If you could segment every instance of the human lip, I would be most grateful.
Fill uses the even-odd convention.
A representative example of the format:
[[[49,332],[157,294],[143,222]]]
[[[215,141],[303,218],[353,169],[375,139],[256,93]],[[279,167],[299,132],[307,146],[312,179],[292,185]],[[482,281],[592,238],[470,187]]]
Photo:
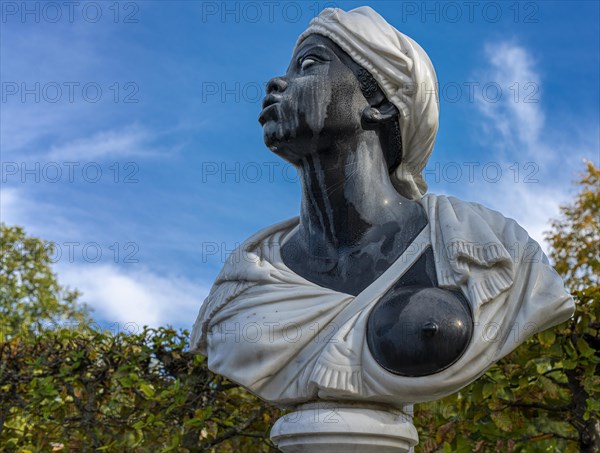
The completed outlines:
[[[258,120],[262,127],[268,120],[275,119],[274,111],[276,107],[280,100],[276,96],[268,95],[263,101],[262,106],[263,104],[263,109],[260,114]]]

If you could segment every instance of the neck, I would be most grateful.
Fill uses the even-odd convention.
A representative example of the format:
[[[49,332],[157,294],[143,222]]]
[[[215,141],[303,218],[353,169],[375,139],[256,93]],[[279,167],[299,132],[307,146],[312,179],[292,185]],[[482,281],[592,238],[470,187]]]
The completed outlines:
[[[361,246],[363,240],[369,239],[369,232],[376,231],[377,227],[393,221],[396,225],[406,224],[413,203],[399,194],[391,183],[379,139],[374,131],[364,131],[362,135],[332,140],[326,149],[321,149],[303,158],[297,167],[302,186],[302,200],[299,233],[301,240],[308,248],[308,252],[315,256],[331,257],[350,252]]]

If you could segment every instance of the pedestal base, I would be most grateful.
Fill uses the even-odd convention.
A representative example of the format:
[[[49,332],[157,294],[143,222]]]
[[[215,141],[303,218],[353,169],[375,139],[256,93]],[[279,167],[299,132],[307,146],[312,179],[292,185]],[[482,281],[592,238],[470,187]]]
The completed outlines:
[[[294,411],[277,420],[271,431],[270,438],[284,453],[309,452],[338,453],[359,452],[388,452],[392,453],[411,452],[413,447],[418,443],[418,434],[412,422],[412,416],[403,412],[375,406],[335,403],[309,403],[299,407]]]

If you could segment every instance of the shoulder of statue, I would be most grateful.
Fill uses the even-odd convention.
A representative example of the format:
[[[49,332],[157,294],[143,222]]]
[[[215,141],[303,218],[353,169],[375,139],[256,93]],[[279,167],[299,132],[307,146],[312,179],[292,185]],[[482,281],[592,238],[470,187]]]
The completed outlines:
[[[533,240],[522,226],[515,220],[476,202],[466,201],[452,196],[427,194],[419,201],[426,211],[429,219],[433,219],[437,223],[448,223],[457,229],[456,235],[460,236],[460,230],[465,235],[473,234],[472,238],[466,237],[459,238],[466,241],[480,239],[477,229],[485,225],[503,245],[508,247],[518,243],[527,243]],[[475,222],[475,228],[472,227]]]
[[[273,252],[275,246],[278,246],[288,233],[292,231],[298,223],[298,216],[291,219],[278,223],[258,231],[233,250],[225,262],[207,297],[201,307],[191,335],[191,345],[194,350],[205,353],[207,347],[206,340],[210,322],[218,312],[250,288],[258,284],[272,280],[273,265],[276,264],[278,254]]]
[[[299,221],[299,217],[297,216],[269,226],[258,231],[244,241],[239,248],[246,250],[251,250],[261,246],[270,241],[282,239],[298,225]]]
[[[233,281],[260,281],[269,273],[268,269],[269,265],[277,264],[279,259],[278,248],[288,235],[295,227],[298,223],[298,217],[295,217],[267,227],[258,231],[234,248],[225,261],[222,269],[215,281],[213,288],[223,283]]]
[[[426,210],[431,227],[433,247],[437,257],[436,266],[440,286],[466,286],[468,298],[477,306],[487,303],[511,287],[518,274],[517,270],[521,261],[520,257],[527,244],[537,244],[517,222],[477,203],[467,202],[454,197],[439,195],[427,195],[420,201]]]

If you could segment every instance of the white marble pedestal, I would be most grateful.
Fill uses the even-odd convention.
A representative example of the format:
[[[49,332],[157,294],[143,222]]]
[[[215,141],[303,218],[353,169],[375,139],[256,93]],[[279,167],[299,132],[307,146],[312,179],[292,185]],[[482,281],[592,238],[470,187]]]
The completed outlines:
[[[418,443],[418,434],[412,422],[412,415],[401,411],[374,405],[320,402],[302,405],[292,412],[277,420],[271,431],[270,437],[280,450],[286,453],[307,452],[340,453],[357,452],[388,452],[392,453],[411,452],[413,447]]]

